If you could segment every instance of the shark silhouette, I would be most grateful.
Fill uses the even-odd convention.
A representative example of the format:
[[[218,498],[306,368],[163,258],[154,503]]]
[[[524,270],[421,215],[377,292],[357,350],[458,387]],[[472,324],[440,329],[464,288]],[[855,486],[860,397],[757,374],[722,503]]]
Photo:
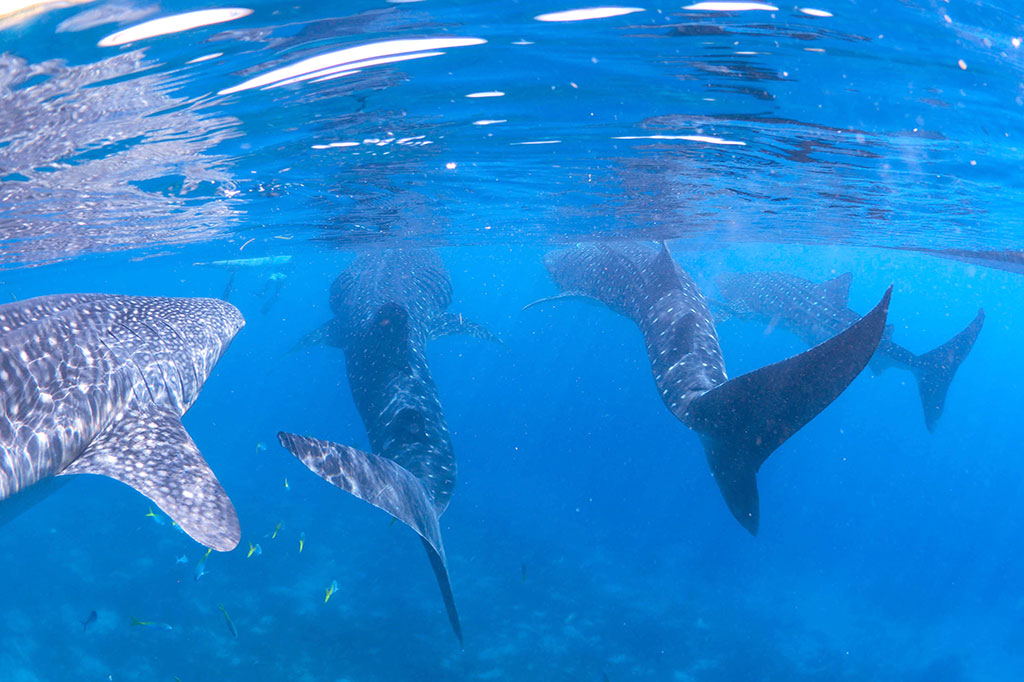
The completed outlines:
[[[726,312],[742,319],[754,319],[766,322],[771,330],[778,324],[811,345],[819,343],[858,319],[859,315],[847,306],[853,274],[845,273],[825,282],[818,283],[793,275],[777,272],[757,272],[738,274],[723,274],[716,279],[716,286],[723,297]],[[946,343],[927,353],[918,355],[891,341],[892,326],[887,326],[870,366],[877,373],[893,365],[900,366],[912,372],[917,380],[926,426],[933,432],[942,413],[948,390],[956,372],[970,351],[984,323],[984,311],[980,309],[974,320],[964,329]]]
[[[283,432],[279,434],[280,443],[323,479],[398,518],[419,534],[438,582],[452,628],[462,643],[462,632],[452,592],[438,520],[449,504],[456,482],[456,464],[451,438],[425,354],[426,341],[445,335],[463,333],[480,338],[497,340],[487,329],[447,310],[453,296],[450,281],[438,254],[424,250],[386,250],[358,257],[333,283],[330,298],[334,318],[307,337],[302,344],[320,343],[344,349],[351,392],[368,434],[372,452]]]
[[[831,403],[867,365],[882,335],[891,288],[874,310],[844,331],[804,353],[730,380],[726,376],[719,340],[705,298],[689,275],[675,263],[665,245],[632,242],[581,244],[549,253],[544,262],[562,294],[542,301],[573,297],[593,298],[635,322],[643,335],[657,388],[665,405],[677,418],[700,435],[711,471],[731,513],[750,534],[758,533],[759,508],[756,472],[774,450]]]
[[[95,294],[45,296],[0,306],[0,501],[49,477],[96,473],[126,483],[153,501],[197,541],[220,552],[234,549],[240,538],[239,523],[233,506],[180,420],[197,398],[214,365],[245,322],[235,307],[215,299],[142,297]]]

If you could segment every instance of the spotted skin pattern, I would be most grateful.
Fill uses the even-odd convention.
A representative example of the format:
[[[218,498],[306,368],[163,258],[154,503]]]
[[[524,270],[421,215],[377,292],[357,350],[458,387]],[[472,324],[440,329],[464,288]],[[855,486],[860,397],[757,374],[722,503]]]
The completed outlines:
[[[238,544],[238,522],[232,505],[179,420],[195,401],[209,373],[245,321],[235,307],[219,300],[84,294],[46,296],[0,306],[0,501],[47,477],[79,473],[102,474],[125,482],[154,501],[197,541],[224,552]]]
[[[642,332],[658,391],[669,410],[683,422],[691,401],[727,380],[723,357],[710,311],[703,296],[690,276],[672,260],[668,252],[646,243],[613,242],[587,244],[552,252],[546,256],[545,263],[556,285],[564,291],[599,300],[616,312],[632,320]]]
[[[449,504],[456,483],[456,464],[452,442],[435,384],[428,367],[425,351],[427,340],[458,332],[489,340],[497,340],[488,330],[446,310],[452,299],[451,283],[439,255],[427,250],[393,249],[361,255],[331,285],[330,303],[335,317],[308,339],[344,349],[351,393],[367,432],[372,452],[363,452],[347,446],[282,432],[278,435],[282,445],[322,478],[400,519],[420,535],[439,584],[451,624],[460,642],[463,636],[450,585],[438,520]]]

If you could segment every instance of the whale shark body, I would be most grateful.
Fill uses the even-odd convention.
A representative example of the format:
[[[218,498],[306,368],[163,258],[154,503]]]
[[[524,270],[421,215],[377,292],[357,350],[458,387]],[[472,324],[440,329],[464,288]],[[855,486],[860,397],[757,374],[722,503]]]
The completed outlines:
[[[764,321],[771,330],[778,324],[811,345],[819,343],[858,319],[859,315],[847,306],[853,274],[847,272],[821,284],[779,271],[720,275],[715,284],[724,298],[726,312],[739,318]],[[970,351],[984,323],[984,311],[980,309],[974,320],[963,330],[943,345],[919,356],[891,341],[892,327],[887,325],[871,365],[877,374],[890,366],[900,366],[912,372],[917,380],[926,425],[929,431],[933,431],[942,412],[949,387],[957,370]]]
[[[675,263],[666,247],[644,243],[612,242],[579,245],[549,253],[544,261],[561,294],[553,298],[582,297],[594,299],[632,320],[642,332],[659,395],[672,414],[700,435],[711,470],[731,514],[753,535],[759,527],[759,507],[756,474],[769,454],[832,402],[866,366],[882,335],[891,288],[872,312],[850,325],[848,329],[804,353],[730,380],[727,376],[717,334],[705,298],[688,274]]]
[[[234,549],[241,535],[234,507],[179,420],[197,398],[208,375],[245,320],[233,306],[215,299],[142,297],[95,294],[45,296],[0,306],[0,501],[47,478],[75,474],[101,474],[126,483],[153,501],[197,541],[220,552]]]
[[[330,299],[334,318],[304,340],[343,348],[352,396],[366,428],[372,452],[283,432],[279,434],[280,443],[323,479],[396,517],[419,534],[438,582],[451,624],[461,643],[462,632],[453,597],[438,520],[449,504],[456,481],[456,465],[451,437],[425,356],[426,341],[448,334],[464,333],[481,338],[496,340],[486,329],[446,310],[452,299],[451,283],[438,255],[424,250],[388,250],[360,256],[333,283]]]

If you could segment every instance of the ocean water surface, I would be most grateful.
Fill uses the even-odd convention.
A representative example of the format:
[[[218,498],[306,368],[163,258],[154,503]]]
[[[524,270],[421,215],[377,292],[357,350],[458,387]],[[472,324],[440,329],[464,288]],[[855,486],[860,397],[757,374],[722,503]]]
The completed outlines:
[[[237,550],[210,553],[131,487],[100,476],[73,476],[0,526],[0,682],[258,680],[377,682],[386,680],[757,681],[809,680],[1012,681],[1024,676],[1024,475],[1020,348],[1024,333],[1024,182],[1024,8],[1007,0],[816,0],[811,4],[708,2],[605,7],[569,2],[366,1],[314,2],[0,1],[0,299],[4,303],[60,292],[227,298],[247,320],[182,421],[235,505],[242,529]],[[848,308],[865,315],[893,285],[886,337],[919,356],[951,340],[984,309],[984,326],[954,376],[935,429],[926,428],[914,373],[875,363],[766,461],[758,476],[761,527],[755,537],[736,524],[709,471],[700,438],[665,409],[637,325],[603,306],[568,300],[523,307],[559,292],[543,261],[552,248],[623,240],[663,242],[709,298],[728,374],[736,377],[807,350],[807,344],[776,315],[755,319],[731,309],[719,284],[730,273],[783,272],[820,283],[852,272]],[[371,451],[340,349],[302,340],[332,317],[330,286],[356,259],[391,249],[435,251],[452,279],[451,311],[488,328],[502,343],[451,334],[425,345],[458,462],[458,485],[440,524],[465,642],[454,637],[430,566],[411,529],[320,479],[277,442],[282,429]]]

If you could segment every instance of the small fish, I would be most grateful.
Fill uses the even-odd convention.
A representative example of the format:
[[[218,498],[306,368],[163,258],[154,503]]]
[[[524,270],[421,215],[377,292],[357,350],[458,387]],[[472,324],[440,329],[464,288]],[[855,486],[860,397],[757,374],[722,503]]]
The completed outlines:
[[[524,562],[521,567],[521,574],[522,582],[525,583],[526,581],[527,572],[526,565]]]
[[[132,617],[131,625],[135,626],[152,627],[167,630],[172,630],[173,628],[171,625],[166,623],[153,621],[141,621],[134,617]]]
[[[290,486],[287,478],[285,478],[284,481],[284,487],[286,490],[290,490]]]
[[[223,604],[218,604],[218,608],[222,611],[229,630],[234,638],[237,638],[238,635],[237,630],[232,620],[226,610]]]
[[[325,591],[325,596],[324,603],[326,604],[334,593],[338,590],[338,586],[336,581],[332,581],[332,583]]]
[[[305,535],[303,531],[301,534],[300,532],[299,543],[299,553],[303,552],[305,540]]]
[[[176,558],[176,565],[186,564],[188,563],[188,559],[186,555],[181,555]]]
[[[283,525],[283,522],[278,522],[273,531],[270,537],[272,539],[276,539],[277,536],[279,532]]]
[[[150,506],[145,516],[152,519],[156,523],[159,525],[165,525],[165,518],[162,516],[154,512]]]
[[[198,580],[206,573],[205,569],[206,563],[212,551],[212,548],[209,548],[203,556],[197,563],[194,576],[194,580]]]
[[[257,454],[261,453],[266,452],[267,448],[266,444],[264,442],[260,441],[256,444],[256,450]]]
[[[249,542],[249,548],[247,558],[250,558],[254,556],[260,556],[262,553],[262,549],[260,545]]]
[[[397,517],[392,517],[390,522],[389,523],[389,527],[393,526],[397,520]]]
[[[93,610],[89,615],[86,620],[82,621],[83,631],[84,633],[88,628],[89,626],[97,621],[98,617],[97,611]]]

